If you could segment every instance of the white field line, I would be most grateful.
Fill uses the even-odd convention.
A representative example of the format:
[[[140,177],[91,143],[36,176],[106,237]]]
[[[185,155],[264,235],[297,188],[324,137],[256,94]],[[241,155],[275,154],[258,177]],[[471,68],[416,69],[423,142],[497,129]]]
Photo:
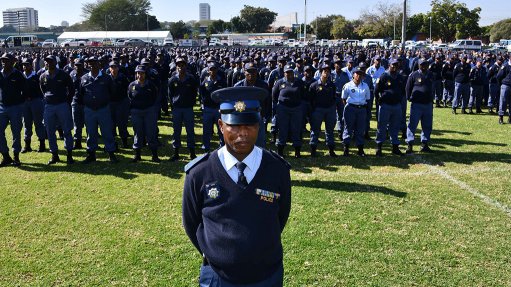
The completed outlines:
[[[452,182],[457,185],[464,190],[469,192],[474,196],[479,198],[485,203],[498,209],[504,212],[511,218],[511,208],[508,206],[480,192],[474,188],[470,186],[464,182],[452,176],[444,170],[437,166],[432,165],[419,156],[416,156],[417,162],[424,164],[433,172]]]

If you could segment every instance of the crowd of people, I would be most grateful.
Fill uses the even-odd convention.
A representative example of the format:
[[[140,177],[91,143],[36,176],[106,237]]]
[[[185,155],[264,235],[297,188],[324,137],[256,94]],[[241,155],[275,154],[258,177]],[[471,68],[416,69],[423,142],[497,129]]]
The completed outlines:
[[[168,157],[174,162],[183,156],[181,137],[183,124],[186,130],[186,145],[191,160],[196,157],[195,117],[202,120],[202,151],[208,152],[214,149],[212,142],[216,130],[219,143],[223,146],[223,138],[218,125],[221,105],[211,99],[212,92],[229,87],[257,87],[265,89],[269,95],[260,104],[260,119],[257,145],[266,149],[273,143],[278,154],[285,157],[288,141],[294,149],[294,156],[300,158],[305,134],[309,132],[311,157],[317,157],[319,140],[323,128],[329,156],[336,157],[336,142],[343,142],[342,155],[349,156],[353,146],[360,157],[366,156],[364,146],[370,138],[370,120],[374,116],[378,124],[375,128],[376,156],[383,156],[382,146],[389,137],[393,155],[412,154],[417,141],[422,152],[431,152],[430,143],[433,124],[433,108],[451,108],[453,114],[480,114],[486,107],[488,113],[496,114],[500,124],[511,123],[511,61],[507,53],[497,54],[478,51],[413,51],[345,46],[333,48],[225,48],[102,48],[6,50],[1,57],[2,69],[0,76],[0,151],[3,156],[0,166],[20,165],[20,153],[32,152],[33,129],[39,142],[37,152],[46,152],[46,141],[51,155],[48,165],[60,162],[57,137],[63,138],[67,164],[74,163],[73,150],[82,149],[83,129],[86,133],[86,163],[95,162],[100,134],[110,162],[117,162],[116,151],[120,148],[130,148],[128,126],[133,126],[133,162],[141,161],[141,148],[148,147],[152,153],[152,161],[160,162],[158,150],[161,146],[158,124],[159,119],[167,117],[173,122],[172,151]],[[12,158],[9,152],[5,132],[9,123],[12,133]],[[418,141],[415,133],[420,121],[422,132]],[[404,152],[399,148],[403,139],[406,145]]]

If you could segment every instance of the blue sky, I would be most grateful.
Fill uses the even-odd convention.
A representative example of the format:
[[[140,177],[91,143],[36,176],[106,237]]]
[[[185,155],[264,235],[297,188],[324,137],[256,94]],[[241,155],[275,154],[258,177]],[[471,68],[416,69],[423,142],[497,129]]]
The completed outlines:
[[[199,2],[209,3],[211,7],[211,15],[212,19],[228,20],[235,15],[246,5],[267,8],[282,15],[288,15],[294,12],[298,12],[298,16],[303,22],[304,8],[304,0],[247,0],[243,1],[235,0],[186,0],[182,1],[170,0],[152,0],[152,9],[151,14],[156,16],[159,21],[198,20]],[[38,1],[34,0],[20,0],[12,1],[2,0],[0,6],[2,11],[8,8],[31,7],[39,11],[39,22],[40,26],[60,25],[63,20],[73,24],[82,20],[81,13],[82,4],[96,1],[94,0],[69,0],[65,1],[51,0]],[[368,9],[377,2],[386,0],[357,0],[353,1],[339,0],[307,0],[308,4],[307,18],[308,22],[319,15],[340,14],[350,19],[358,18],[362,10]],[[478,6],[482,8],[480,24],[484,26],[506,18],[511,17],[508,0],[458,0],[472,9]],[[409,0],[409,4],[412,14],[430,11],[430,0]],[[403,4],[402,0],[388,0],[386,2]]]

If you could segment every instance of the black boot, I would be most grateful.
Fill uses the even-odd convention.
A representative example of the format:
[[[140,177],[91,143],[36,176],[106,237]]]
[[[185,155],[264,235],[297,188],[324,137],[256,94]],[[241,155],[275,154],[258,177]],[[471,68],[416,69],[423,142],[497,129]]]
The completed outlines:
[[[358,145],[357,148],[358,148],[357,155],[359,155],[361,157],[365,157],[366,155],[364,151],[364,145]]]
[[[499,116],[499,124],[504,124],[503,116]]]
[[[436,100],[436,106],[434,107],[439,108],[441,107],[440,102],[439,100]]]
[[[161,161],[158,156],[157,151],[157,149],[153,149],[152,151],[151,149],[152,154],[152,158],[151,161],[158,163],[162,162]]]
[[[43,139],[41,140],[39,140],[39,148],[37,152],[45,152],[46,150],[45,144],[45,140]]]
[[[402,156],[403,154],[399,148],[399,145],[397,144],[393,144],[392,147],[392,154]]]
[[[295,158],[301,158],[301,147],[295,147]]]
[[[316,157],[317,155],[317,146],[315,145],[311,145],[311,157]]]
[[[31,140],[25,140],[25,145],[23,149],[22,148],[21,153],[25,153],[30,152],[32,151],[31,144]]]
[[[507,123],[510,124],[511,124],[511,114],[508,118],[508,119]]]
[[[13,162],[12,165],[15,166],[20,166],[21,164],[19,157],[19,152],[14,152]]]
[[[179,148],[175,147],[177,148],[174,148],[174,154],[170,159],[170,161],[176,161],[180,159]]]
[[[432,152],[432,150],[430,148],[427,143],[422,143],[420,151],[423,152]]]
[[[73,149],[76,150],[81,149],[83,148],[81,142],[81,140],[76,139],[74,143]]]
[[[469,114],[473,114],[473,109],[471,108],[469,108]]]
[[[284,157],[284,147],[286,146],[282,145],[279,145],[277,146],[278,150],[277,152],[279,156]]]
[[[346,144],[344,146],[343,152],[343,156],[348,157],[349,155],[349,146],[350,145]]]
[[[94,162],[96,162],[96,152],[91,150],[86,152],[88,153],[86,154],[88,154],[86,158],[82,161],[82,163],[87,164]]]
[[[72,154],[73,154],[72,150],[68,150],[67,152],[67,156],[66,163],[69,164],[74,164],[75,161],[74,160]]]
[[[122,141],[122,147],[126,149],[127,148],[129,148],[128,142],[127,138],[123,138],[121,139]]]
[[[190,160],[192,160],[196,158],[195,149],[193,148],[189,148],[190,156]]]
[[[452,109],[452,114],[456,115],[457,113],[457,109],[455,108]]]
[[[408,154],[412,154],[413,152],[413,145],[412,143],[408,143],[407,149],[406,149],[405,153]]]
[[[335,152],[335,146],[331,145],[329,147],[328,145],[329,151],[329,156],[332,157],[337,157],[336,153]]]
[[[108,152],[109,158],[110,163],[117,163],[118,161],[117,157],[116,157],[114,152]]]
[[[135,162],[133,163],[140,161],[141,159],[141,150],[139,148],[135,148],[137,149],[134,149],[135,153],[134,158],[133,156],[132,162]]]
[[[52,153],[52,157],[51,158],[47,163],[48,165],[57,164],[55,163],[60,162],[60,159],[57,152],[53,152],[55,153]]]
[[[461,114],[467,114],[466,109],[463,108],[461,111]]]
[[[1,162],[0,163],[0,167],[4,167],[12,164],[13,162],[13,161],[8,152],[4,153],[2,153],[3,158]]]
[[[367,140],[371,140],[371,138],[368,131],[366,133],[365,131],[364,138]]]
[[[383,156],[382,151],[382,143],[377,143],[377,146],[375,154],[377,157],[381,157]]]

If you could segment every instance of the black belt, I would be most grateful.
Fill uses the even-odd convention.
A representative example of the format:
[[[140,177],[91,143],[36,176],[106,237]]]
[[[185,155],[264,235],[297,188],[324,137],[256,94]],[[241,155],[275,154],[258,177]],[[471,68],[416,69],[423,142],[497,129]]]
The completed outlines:
[[[348,104],[348,106],[350,106],[358,108],[365,108],[368,106],[366,105],[360,105]]]

